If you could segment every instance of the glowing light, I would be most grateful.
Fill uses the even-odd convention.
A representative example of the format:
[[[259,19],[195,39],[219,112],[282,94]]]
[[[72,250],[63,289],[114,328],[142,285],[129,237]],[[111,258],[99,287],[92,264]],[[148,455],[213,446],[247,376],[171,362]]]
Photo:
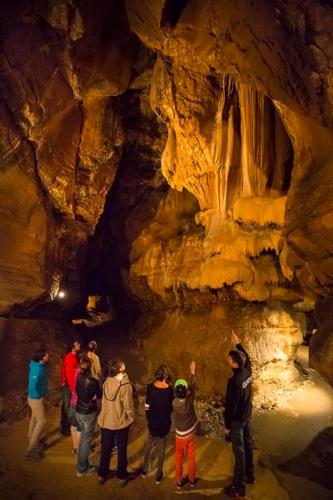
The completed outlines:
[[[65,292],[63,291],[59,291],[58,296],[60,298],[64,298],[65,296]]]

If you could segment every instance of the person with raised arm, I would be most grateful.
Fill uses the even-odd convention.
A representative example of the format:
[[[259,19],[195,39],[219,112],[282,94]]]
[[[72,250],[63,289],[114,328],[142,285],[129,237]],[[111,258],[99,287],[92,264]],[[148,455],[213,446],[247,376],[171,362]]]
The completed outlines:
[[[254,474],[251,429],[252,403],[252,371],[250,359],[241,342],[236,333],[232,329],[231,338],[231,342],[234,347],[228,354],[227,361],[234,373],[228,380],[226,398],[224,420],[225,418],[225,434],[230,438],[235,459],[233,483],[225,489],[225,493],[232,497],[246,497],[246,483],[253,484],[255,481]]]

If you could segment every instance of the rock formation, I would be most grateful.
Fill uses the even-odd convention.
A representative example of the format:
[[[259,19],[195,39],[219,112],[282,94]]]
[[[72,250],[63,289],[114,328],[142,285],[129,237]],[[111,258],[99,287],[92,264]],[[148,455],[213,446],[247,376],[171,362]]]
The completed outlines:
[[[204,334],[211,354],[222,359],[226,351],[226,330],[235,325],[258,364],[275,361],[277,349],[286,361],[293,358],[293,349],[306,329],[298,311],[311,311],[319,298],[332,295],[333,275],[333,44],[333,10],[328,1],[239,0],[236,10],[232,0],[154,0],[110,0],[97,4],[88,0],[17,1],[1,6],[0,103],[0,227],[0,313],[13,313],[15,303],[28,309],[55,297],[62,286],[71,291],[72,303],[84,302],[84,294],[112,295],[117,312],[132,318],[132,310],[144,312],[135,331],[149,329],[144,352],[153,361],[167,357],[177,371]],[[323,368],[317,341],[312,343],[313,363],[331,378]],[[331,345],[331,329],[319,332],[324,346]],[[273,349],[259,339],[260,328],[272,338]],[[173,350],[179,339],[184,355],[174,357]],[[163,337],[164,341],[157,357],[153,352]],[[237,316],[250,318],[247,325]],[[332,349],[326,349],[331,363]],[[211,371],[208,384],[215,379]],[[218,376],[226,377],[221,367]]]

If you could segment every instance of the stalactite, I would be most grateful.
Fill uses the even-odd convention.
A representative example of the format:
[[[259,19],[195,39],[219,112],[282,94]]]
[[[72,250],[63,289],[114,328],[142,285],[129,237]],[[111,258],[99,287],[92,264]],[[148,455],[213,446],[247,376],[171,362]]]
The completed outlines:
[[[270,131],[270,102],[264,95],[248,85],[243,83],[239,83],[238,88],[241,116],[241,141],[242,151],[241,155],[242,173],[242,194],[244,197],[257,196],[264,194],[266,188],[270,170],[271,160],[271,149],[273,142]]]
[[[233,115],[233,106],[226,110],[227,105],[234,89],[234,78],[229,75],[223,75],[222,80],[222,89],[215,118],[215,125],[211,145],[211,155],[215,172],[215,202],[218,213],[224,218],[226,218],[226,201],[228,185],[228,176],[232,160],[234,138]],[[223,118],[224,111],[228,113],[228,122],[227,126]]]

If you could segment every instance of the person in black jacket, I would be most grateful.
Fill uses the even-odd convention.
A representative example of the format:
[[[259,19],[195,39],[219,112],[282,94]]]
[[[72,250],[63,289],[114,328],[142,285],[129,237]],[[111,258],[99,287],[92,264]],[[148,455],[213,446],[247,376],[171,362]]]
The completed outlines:
[[[81,433],[77,456],[77,463],[76,468],[78,477],[94,473],[97,469],[96,466],[89,464],[88,458],[91,446],[92,439],[97,417],[97,408],[96,399],[102,398],[102,392],[97,380],[91,376],[91,359],[85,358],[80,361],[80,371],[76,383],[77,404],[75,408],[77,421],[81,429]]]
[[[237,348],[229,351],[227,360],[234,373],[234,374],[228,381],[224,416],[225,420],[225,434],[231,438],[233,452],[235,456],[235,463],[233,484],[224,490],[229,496],[236,497],[245,497],[246,483],[254,483],[254,474],[251,432],[250,428],[252,411],[252,372],[251,363],[248,355],[242,346],[239,337],[232,330],[231,339],[231,343]]]
[[[166,366],[162,365],[155,371],[155,381],[147,386],[145,408],[149,432],[144,454],[144,463],[142,471],[142,477],[146,478],[149,468],[149,462],[153,444],[156,443],[158,454],[158,466],[155,483],[159,484],[163,478],[163,466],[165,454],[166,440],[170,431],[173,395],[173,389],[170,383],[170,377]]]

